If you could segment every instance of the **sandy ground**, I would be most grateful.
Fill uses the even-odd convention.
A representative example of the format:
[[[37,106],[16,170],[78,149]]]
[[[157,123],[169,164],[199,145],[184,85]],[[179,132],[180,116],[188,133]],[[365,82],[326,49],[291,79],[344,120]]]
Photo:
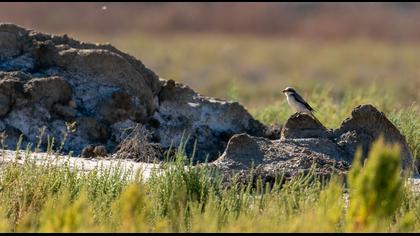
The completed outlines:
[[[100,169],[106,169],[110,168],[112,172],[113,168],[120,165],[123,170],[128,170],[131,174],[129,177],[133,178],[139,170],[145,180],[149,178],[152,170],[155,169],[159,169],[159,164],[136,162],[128,160],[104,159],[87,159],[79,157],[75,157],[65,156],[43,153],[31,153],[29,159],[35,161],[40,164],[48,162],[54,165],[61,166],[67,163],[72,170],[87,171],[92,171],[97,167],[101,167]],[[26,156],[24,151],[20,151],[17,160],[16,157],[16,151],[8,150],[0,150],[0,164],[8,162],[17,161],[17,163],[22,164],[25,162]]]
[[[30,160],[34,160],[40,164],[45,163],[45,161],[48,161],[54,165],[60,166],[68,163],[70,168],[74,170],[85,171],[91,171],[98,167],[104,167],[101,169],[106,169],[114,167],[120,165],[123,170],[129,170],[130,176],[132,179],[136,174],[139,170],[144,180],[147,180],[150,176],[152,170],[159,170],[159,164],[136,162],[128,160],[104,159],[87,159],[78,157],[74,157],[57,155],[49,155],[46,153],[31,153]],[[17,160],[16,157],[16,152],[11,150],[0,150],[0,166],[4,163],[15,161],[21,164],[23,164],[25,160],[25,151],[20,151]],[[417,193],[420,193],[420,178],[409,178],[407,184],[411,185],[413,190]]]

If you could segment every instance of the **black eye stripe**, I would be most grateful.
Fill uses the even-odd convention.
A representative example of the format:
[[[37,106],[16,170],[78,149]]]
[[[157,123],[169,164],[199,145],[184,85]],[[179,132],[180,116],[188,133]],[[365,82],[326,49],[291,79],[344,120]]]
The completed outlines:
[[[287,88],[283,91],[286,92],[296,93],[296,91],[292,88]]]

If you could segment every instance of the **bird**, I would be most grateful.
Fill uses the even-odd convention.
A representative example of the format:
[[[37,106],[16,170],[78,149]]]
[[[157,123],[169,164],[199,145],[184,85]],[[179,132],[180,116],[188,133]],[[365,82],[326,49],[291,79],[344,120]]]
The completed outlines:
[[[286,87],[282,92],[284,93],[287,99],[289,106],[296,110],[298,114],[299,113],[307,114],[314,118],[317,122],[322,123],[315,117],[316,116],[312,113],[317,112],[301,97],[293,87]]]

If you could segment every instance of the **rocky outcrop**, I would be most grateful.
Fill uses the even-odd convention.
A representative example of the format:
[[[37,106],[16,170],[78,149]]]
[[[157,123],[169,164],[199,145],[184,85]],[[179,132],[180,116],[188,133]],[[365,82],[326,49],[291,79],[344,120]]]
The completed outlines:
[[[379,138],[381,134],[384,138],[385,142],[390,143],[398,143],[401,147],[401,155],[402,165],[404,169],[411,168],[413,165],[413,158],[410,150],[405,140],[405,138],[393,124],[386,118],[385,114],[379,111],[373,105],[361,105],[353,109],[351,116],[344,121],[338,129],[332,131],[332,135],[335,139],[337,144],[351,157],[353,157],[358,146],[362,147],[363,155],[364,159],[366,157],[370,149],[372,142]]]
[[[350,117],[346,119],[338,129],[328,130],[310,116],[303,114],[292,115],[285,124],[279,140],[270,140],[260,137],[254,137],[247,134],[236,134],[229,141],[226,149],[221,157],[211,164],[229,176],[234,172],[241,174],[247,173],[252,169],[265,179],[274,180],[275,175],[282,175],[289,177],[308,172],[313,164],[315,168],[314,175],[328,177],[333,173],[344,174],[350,169],[357,147],[363,147],[363,158],[366,158],[371,145],[381,135],[385,137],[385,141],[389,143],[398,143],[401,147],[402,168],[417,174],[417,170],[414,165],[412,155],[404,138],[393,124],[384,115],[371,105],[363,105],[355,108]]]
[[[157,150],[178,146],[182,141],[186,142],[187,153],[192,154],[195,146],[198,151],[195,157],[197,161],[214,160],[222,153],[229,139],[233,134],[245,132],[254,135],[263,135],[266,128],[252,117],[240,104],[204,97],[187,87],[172,80],[162,80],[152,71],[144,66],[139,60],[108,45],[79,42],[65,35],[60,36],[47,34],[25,29],[12,24],[0,24],[0,132],[5,132],[7,137],[5,142],[8,148],[14,149],[19,136],[23,134],[22,148],[29,143],[38,143],[41,129],[45,133],[42,137],[44,150],[48,136],[55,138],[55,143],[65,142],[63,152],[73,151],[77,155],[82,154],[87,157],[111,154],[117,150],[121,143],[124,131],[141,124],[152,133],[148,141]],[[95,153],[93,147],[101,147]],[[75,128],[69,129],[69,123]],[[64,132],[69,132],[65,137]]]
[[[315,164],[314,174],[318,176],[329,177],[332,173],[343,174],[350,168],[351,164],[346,153],[342,150],[332,141],[328,139],[312,138],[306,138],[279,140],[269,140],[265,138],[248,136],[248,134],[237,134],[231,138],[223,155],[218,159],[210,164],[230,177],[234,174],[239,173],[249,173],[252,169],[265,179],[269,179],[274,180],[275,176],[284,175],[287,179],[302,173],[306,175]]]
[[[201,96],[187,86],[177,83],[172,80],[167,81],[162,81],[162,88],[159,94],[159,106],[158,110],[153,117],[157,122],[158,126],[153,129],[160,142],[163,147],[177,147],[182,139],[187,140],[186,147],[187,153],[192,153],[195,145],[196,155],[195,159],[201,162],[205,160],[207,154],[210,162],[222,154],[230,137],[235,134],[244,132],[256,136],[263,136],[266,129],[261,123],[253,119],[251,115],[238,102],[230,102]]]
[[[17,97],[22,95],[23,93],[23,85],[20,81],[6,78],[7,79],[2,79],[0,82],[0,117],[4,117],[10,110],[12,107],[16,102]]]
[[[43,78],[37,78],[29,80],[24,86],[24,93],[28,96],[28,100],[33,103],[37,103],[41,104],[45,107],[50,110],[53,104],[67,104],[71,99],[73,92],[70,86],[63,78],[55,76],[51,77]]]
[[[296,113],[289,118],[283,128],[281,132],[281,139],[306,138],[310,138],[327,137],[328,133],[327,129],[320,123],[311,117],[307,115]]]

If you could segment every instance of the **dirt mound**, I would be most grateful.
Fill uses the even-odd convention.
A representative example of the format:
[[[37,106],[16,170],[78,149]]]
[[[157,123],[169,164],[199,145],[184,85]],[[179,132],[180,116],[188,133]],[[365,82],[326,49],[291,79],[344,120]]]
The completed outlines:
[[[402,169],[413,171],[417,175],[417,170],[413,162],[413,158],[404,137],[392,123],[384,115],[371,105],[362,105],[353,109],[351,117],[347,118],[338,129],[328,130],[308,115],[302,114],[296,114],[291,116],[283,127],[281,139],[275,140],[270,140],[260,137],[254,137],[247,134],[237,134],[230,139],[226,149],[222,156],[211,164],[223,172],[229,177],[234,172],[244,175],[253,168],[264,179],[274,180],[274,176],[283,174],[287,177],[309,172],[313,163],[315,167],[315,175],[329,177],[332,173],[345,174],[351,166],[357,147],[363,147],[363,159],[367,157],[368,152],[373,142],[383,135],[387,143],[398,143],[401,147]]]
[[[23,134],[23,147],[29,143],[38,143],[40,130],[44,129],[42,149],[45,149],[47,136],[54,137],[56,143],[64,142],[63,152],[73,151],[78,156],[86,146],[86,154],[91,153],[89,147],[101,146],[101,155],[114,152],[118,149],[124,130],[134,127],[139,124],[144,125],[151,133],[148,141],[159,145],[164,149],[179,146],[183,136],[187,144],[187,153],[192,154],[196,142],[197,155],[196,160],[203,161],[208,157],[209,161],[216,159],[223,151],[229,138],[234,134],[244,132],[256,135],[264,134],[265,127],[257,121],[239,104],[203,97],[184,85],[161,79],[152,71],[144,66],[141,61],[108,45],[79,42],[65,35],[60,36],[47,34],[25,29],[12,24],[0,24],[0,132],[5,132],[7,136],[5,143],[8,148],[14,149],[19,136]],[[69,124],[74,125],[75,131],[67,135],[65,140],[63,133],[68,131]]]

